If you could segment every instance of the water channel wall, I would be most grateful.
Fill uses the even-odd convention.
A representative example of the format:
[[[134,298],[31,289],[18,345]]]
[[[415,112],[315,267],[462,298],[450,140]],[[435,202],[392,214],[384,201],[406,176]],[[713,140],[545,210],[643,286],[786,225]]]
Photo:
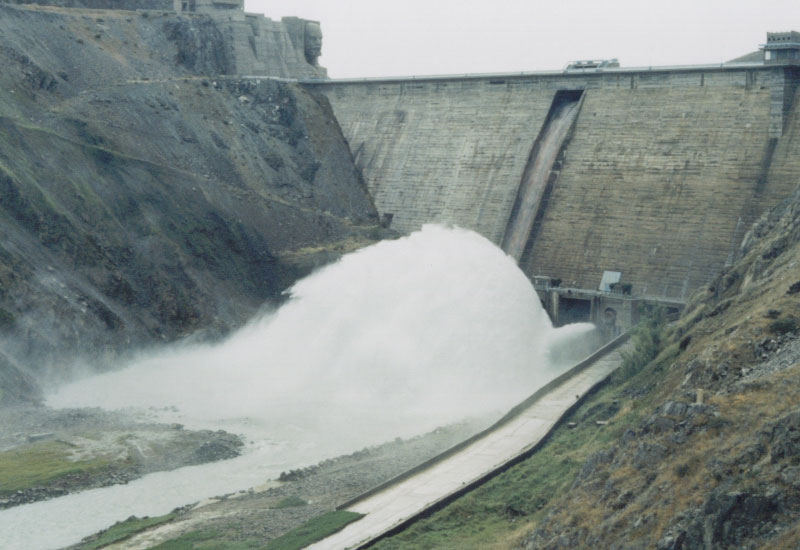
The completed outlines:
[[[731,65],[448,77],[330,81],[313,85],[328,97],[380,214],[389,215],[394,229],[407,233],[433,221],[471,228],[498,244],[502,243],[531,151],[559,90],[582,90],[581,110],[553,168],[521,265],[528,275],[560,279],[563,287],[597,290],[604,271],[620,271],[620,283],[630,284],[630,295],[682,302],[735,257],[742,236],[761,213],[784,197],[800,182],[800,116],[797,98],[800,66]]]

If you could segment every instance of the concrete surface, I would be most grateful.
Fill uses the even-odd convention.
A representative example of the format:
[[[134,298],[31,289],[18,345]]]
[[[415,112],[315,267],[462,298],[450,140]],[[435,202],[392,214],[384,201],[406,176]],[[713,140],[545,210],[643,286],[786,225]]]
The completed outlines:
[[[621,352],[631,344],[626,343],[592,362],[588,367],[577,366],[561,377],[561,381],[537,399],[529,399],[526,407],[518,414],[472,442],[461,450],[414,475],[350,505],[345,509],[366,515],[339,532],[308,547],[309,550],[338,550],[360,548],[468,487],[490,477],[494,472],[528,452],[542,440],[568,410],[595,385],[606,378],[621,362]]]

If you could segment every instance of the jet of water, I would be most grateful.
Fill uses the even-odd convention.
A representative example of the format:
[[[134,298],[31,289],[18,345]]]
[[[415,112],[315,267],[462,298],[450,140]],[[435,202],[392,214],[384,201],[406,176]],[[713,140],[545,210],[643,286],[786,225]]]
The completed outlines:
[[[559,373],[548,360],[548,341],[559,340],[531,285],[512,259],[486,239],[470,231],[427,224],[421,231],[393,241],[384,241],[348,255],[293,285],[288,302],[276,311],[257,318],[220,344],[184,345],[137,359],[124,369],[72,383],[48,399],[53,406],[148,407],[177,407],[184,423],[207,427],[211,423],[231,428],[237,419],[245,419],[271,438],[310,437],[341,452],[392,438],[414,435],[463,418],[503,412]],[[578,329],[578,337],[591,326]]]

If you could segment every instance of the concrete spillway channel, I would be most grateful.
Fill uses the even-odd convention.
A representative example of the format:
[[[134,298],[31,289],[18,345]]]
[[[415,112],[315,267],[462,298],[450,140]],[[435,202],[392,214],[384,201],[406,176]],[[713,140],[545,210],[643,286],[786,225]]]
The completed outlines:
[[[574,124],[580,109],[582,94],[580,90],[570,91],[564,90],[556,93],[546,120],[534,144],[519,187],[516,200],[507,226],[502,245],[502,249],[518,261],[522,258],[546,189],[556,160],[566,141]]]
[[[578,405],[596,386],[607,378],[622,362],[621,352],[629,346],[627,333],[622,335],[541,388],[488,429],[406,473],[344,504],[338,508],[364,514],[363,518],[349,525],[341,531],[308,547],[314,550],[337,550],[366,548],[380,539],[403,529],[427,513],[439,508],[534,453],[561,420]]]

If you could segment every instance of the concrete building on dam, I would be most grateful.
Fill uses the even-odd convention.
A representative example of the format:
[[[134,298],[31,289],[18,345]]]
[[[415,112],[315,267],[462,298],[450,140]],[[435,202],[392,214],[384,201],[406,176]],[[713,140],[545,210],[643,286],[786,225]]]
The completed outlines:
[[[638,303],[644,300],[679,309],[689,296],[735,259],[744,233],[764,211],[788,195],[800,182],[800,116],[797,99],[800,70],[798,33],[770,33],[760,52],[743,61],[710,66],[625,68],[607,64],[574,65],[558,72],[341,80],[315,84],[329,99],[380,213],[400,232],[410,232],[430,222],[453,224],[475,230],[512,253],[535,285],[556,322],[583,320],[629,325],[635,320]]]

